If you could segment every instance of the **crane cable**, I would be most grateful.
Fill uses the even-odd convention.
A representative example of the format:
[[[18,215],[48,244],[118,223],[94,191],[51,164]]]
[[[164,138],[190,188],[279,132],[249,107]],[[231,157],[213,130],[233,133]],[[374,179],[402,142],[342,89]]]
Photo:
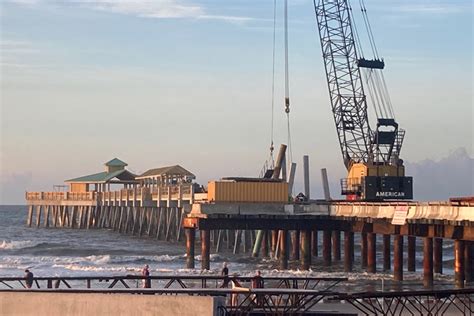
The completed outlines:
[[[273,35],[272,68],[272,85],[271,92],[272,90],[271,101],[271,133],[270,156],[270,168],[273,168],[274,164],[274,158],[273,154],[274,150],[274,115],[275,93],[275,65],[276,57],[275,59],[276,49],[276,20],[277,4],[277,0],[274,0],[273,17]]]
[[[290,167],[292,163],[292,154],[291,137],[290,114],[290,108],[289,85],[289,73],[288,50],[288,0],[284,0],[284,22],[285,56],[285,112],[287,116],[287,125],[288,147],[288,158],[287,162]]]

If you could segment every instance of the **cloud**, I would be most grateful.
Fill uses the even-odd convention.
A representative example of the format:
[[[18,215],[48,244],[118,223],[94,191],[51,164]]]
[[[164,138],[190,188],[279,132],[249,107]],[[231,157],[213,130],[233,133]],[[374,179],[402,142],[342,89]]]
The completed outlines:
[[[406,162],[406,174],[414,177],[414,195],[416,200],[447,200],[449,197],[474,195],[474,158],[470,157],[465,148],[459,148],[451,153],[446,157],[438,161],[428,159],[415,163]]]
[[[463,12],[467,8],[461,5],[445,4],[441,4],[425,3],[423,4],[414,4],[402,5],[394,8],[394,10],[403,13],[426,14],[432,14],[441,15],[457,13]]]
[[[89,9],[144,18],[168,19],[189,18],[204,20],[218,20],[233,23],[243,23],[257,19],[255,18],[244,16],[223,15],[217,14],[210,14],[204,7],[199,5],[177,0],[76,0],[68,2],[59,2],[59,5],[74,5]],[[10,3],[21,5],[33,6],[42,3],[47,3],[47,0],[9,0]]]

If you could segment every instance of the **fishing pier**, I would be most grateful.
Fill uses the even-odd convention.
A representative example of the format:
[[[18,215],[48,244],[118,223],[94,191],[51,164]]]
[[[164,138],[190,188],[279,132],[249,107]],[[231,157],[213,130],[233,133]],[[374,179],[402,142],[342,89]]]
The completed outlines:
[[[407,201],[379,202],[336,201],[326,200],[289,201],[292,183],[291,172],[289,182],[276,178],[255,179],[251,178],[226,178],[222,180],[209,182],[206,189],[193,182],[195,175],[179,166],[152,169],[141,175],[134,175],[125,169],[127,164],[117,159],[107,162],[105,172],[77,178],[66,181],[70,189],[64,192],[26,192],[26,200],[29,208],[27,226],[81,229],[113,229],[117,232],[169,241],[185,241],[187,257],[186,268],[195,268],[196,242],[200,240],[201,270],[211,269],[210,255],[212,251],[219,252],[225,249],[237,253],[241,251],[257,256],[277,258],[281,269],[288,269],[290,260],[299,262],[299,269],[306,270],[312,268],[312,259],[322,255],[324,265],[331,266],[333,262],[343,262],[344,271],[352,272],[355,262],[355,234],[360,236],[360,266],[368,272],[392,271],[394,281],[403,281],[403,271],[416,271],[416,239],[423,239],[423,264],[421,271],[425,288],[432,288],[434,283],[434,273],[443,273],[443,241],[454,240],[454,266],[456,287],[463,288],[465,284],[474,281],[474,198],[453,199],[449,201],[423,203]],[[382,240],[383,267],[377,267],[377,239]],[[276,164],[275,170],[280,175],[282,165]],[[305,184],[308,172],[305,164]],[[408,261],[404,267],[404,257]]]

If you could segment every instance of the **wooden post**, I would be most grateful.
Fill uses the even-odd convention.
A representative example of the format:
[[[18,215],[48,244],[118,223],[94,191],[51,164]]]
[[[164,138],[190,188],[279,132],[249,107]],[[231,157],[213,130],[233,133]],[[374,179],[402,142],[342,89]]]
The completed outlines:
[[[345,231],[344,234],[344,271],[347,272],[352,272],[353,264],[354,241],[354,233],[351,231]]]
[[[414,236],[408,236],[408,255],[407,266],[408,271],[413,272],[417,271],[416,270],[416,237]]]
[[[454,245],[455,246],[454,251],[454,257],[455,255],[454,262],[455,282],[456,288],[464,288],[464,262],[465,248],[464,241],[462,240],[455,240]],[[472,263],[469,264],[472,265]]]
[[[284,270],[288,269],[288,231],[286,230],[280,230],[279,252],[280,270]]]
[[[442,246],[443,242],[442,238],[435,238],[434,241],[434,246],[433,253],[434,257],[433,260],[434,272],[442,274],[443,264]]]
[[[383,267],[384,271],[390,271],[391,269],[391,236],[388,234],[384,234],[383,237],[383,255],[384,263]]]
[[[367,236],[367,249],[368,253],[367,260],[367,271],[370,273],[376,273],[376,234],[374,233],[368,233]]]
[[[195,228],[186,228],[185,230],[186,242],[186,268],[190,269],[194,269],[195,267],[195,257],[194,259],[195,253]]]
[[[401,235],[394,235],[394,260],[393,264],[394,274],[394,280],[397,281],[403,281],[403,236]]]
[[[341,259],[341,249],[340,245],[341,241],[340,240],[341,238],[340,231],[338,231],[334,230],[333,232],[332,230],[332,251],[333,257],[335,261],[340,261]]]
[[[317,230],[313,230],[312,233],[311,250],[313,256],[316,257],[318,256],[318,232]]]
[[[264,258],[269,256],[268,242],[269,232],[268,230],[264,230],[263,232],[264,232],[263,238],[261,246],[262,257],[264,257]]]
[[[41,219],[41,212],[42,206],[40,205],[38,206],[37,207],[36,222],[36,226],[39,227],[40,227]]]
[[[33,205],[31,205],[30,204],[28,213],[27,226],[30,227],[31,227],[32,223],[33,213]]]
[[[277,251],[276,246],[277,248],[278,240],[278,230],[272,230],[271,233],[271,252],[273,257],[274,257]]]
[[[292,257],[291,255],[292,260],[299,260],[300,258],[300,252],[299,254],[300,248],[300,231],[298,230],[296,230],[291,233],[292,249]]]
[[[423,270],[423,284],[425,288],[432,288],[433,286],[433,238],[429,237],[424,237],[424,247]]]
[[[204,270],[209,270],[210,268],[210,231],[208,230],[202,230],[200,231],[201,235],[201,262],[202,266],[201,269]]]
[[[311,263],[311,230],[306,229],[301,231],[301,249],[300,247],[301,255],[301,269],[304,270],[309,270]]]
[[[367,266],[367,258],[368,254],[367,241],[367,233],[363,232],[361,234],[360,246],[361,266],[362,268],[366,268]]]
[[[48,205],[45,206],[44,227],[49,227],[49,220],[50,210],[50,206]]]
[[[323,255],[324,265],[329,266],[331,265],[331,231],[329,230],[324,230],[323,233]]]

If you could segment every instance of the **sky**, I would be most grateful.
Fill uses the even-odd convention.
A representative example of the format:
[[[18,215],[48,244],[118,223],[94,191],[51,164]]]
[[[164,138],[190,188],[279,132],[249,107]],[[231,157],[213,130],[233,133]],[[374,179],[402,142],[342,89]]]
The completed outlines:
[[[66,179],[102,171],[104,162],[117,157],[127,162],[131,171],[138,173],[161,166],[179,164],[196,174],[199,183],[227,176],[258,176],[268,155],[271,136],[273,5],[272,0],[153,0],[0,0],[1,39],[0,102],[0,204],[24,204],[24,191],[49,190]],[[473,5],[471,0],[393,0],[385,1],[365,0],[379,53],[386,62],[385,76],[398,122],[407,132],[402,154],[407,166],[407,174],[415,174],[415,197],[419,199],[444,199],[454,195],[474,194],[473,33]],[[295,192],[302,191],[302,155],[310,155],[312,197],[322,197],[319,169],[327,167],[333,193],[337,197],[337,183],[346,173],[341,156],[330,106],[312,0],[289,0],[289,55],[292,159],[298,164]],[[274,132],[274,144],[287,143],[287,123],[284,109],[283,0],[277,0]],[[363,28],[358,1],[352,0],[358,29]]]

